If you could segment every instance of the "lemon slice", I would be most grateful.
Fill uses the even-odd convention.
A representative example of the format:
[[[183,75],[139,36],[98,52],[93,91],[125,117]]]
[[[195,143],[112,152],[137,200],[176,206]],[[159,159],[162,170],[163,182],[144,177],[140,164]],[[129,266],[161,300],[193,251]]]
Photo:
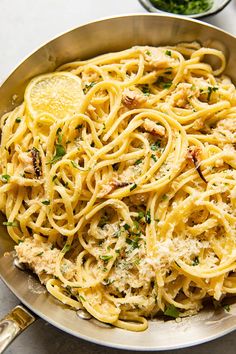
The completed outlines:
[[[32,118],[36,118],[43,114],[48,114],[60,119],[65,118],[70,113],[78,111],[83,93],[80,79],[74,74],[67,72],[55,72],[48,74],[42,75],[35,78],[28,85],[25,92],[25,98],[26,106]]]

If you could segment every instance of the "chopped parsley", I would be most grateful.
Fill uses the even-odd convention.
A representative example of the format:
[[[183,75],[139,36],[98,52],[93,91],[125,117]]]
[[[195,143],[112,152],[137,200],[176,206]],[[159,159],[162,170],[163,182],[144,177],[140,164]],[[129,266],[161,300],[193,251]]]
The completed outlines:
[[[210,101],[211,96],[212,92],[216,92],[218,89],[218,87],[214,87],[208,86],[207,93],[208,93],[207,100]]]
[[[53,158],[50,162],[50,164],[52,164],[60,160],[66,153],[66,151],[63,145],[59,144],[56,144],[56,150],[55,154]]]
[[[42,201],[42,204],[46,205],[50,205],[50,200],[46,200]]]
[[[137,219],[138,221],[142,219],[145,215],[143,211],[139,211]]]
[[[146,214],[145,219],[146,223],[149,224],[151,223],[151,214],[149,209]]]
[[[98,225],[101,229],[102,228],[108,223],[109,219],[108,215],[105,213],[100,219],[100,221]]]
[[[170,317],[177,318],[178,318],[180,313],[179,314],[179,310],[173,305],[171,304],[167,306],[164,312],[165,315]]]
[[[144,87],[143,85],[141,89],[142,91],[145,96],[149,96],[150,94],[150,90],[148,85],[144,85]]]
[[[172,84],[172,81],[167,81],[169,82],[163,83],[163,88],[166,89],[170,88]]]
[[[196,266],[199,265],[199,258],[200,257],[196,256],[193,261],[192,266]]]
[[[74,168],[79,169],[79,166],[72,160],[71,159],[71,163]]]
[[[152,151],[156,151],[160,148],[161,144],[161,142],[159,141],[157,141],[150,146],[150,147]]]
[[[87,300],[81,295],[79,295],[79,299],[84,302]]]
[[[136,160],[134,164],[134,165],[138,165],[142,163],[143,159],[142,158],[137,160]]]
[[[130,187],[130,191],[132,191],[137,188],[137,184],[135,183]]]
[[[139,228],[139,224],[137,220],[134,220],[133,223],[134,225],[134,229],[138,230]]]
[[[8,183],[11,177],[10,175],[6,174],[3,175],[2,174],[0,178],[2,182],[7,183]]]
[[[91,82],[91,83],[85,85],[85,86],[83,90],[84,94],[86,94],[95,84],[95,82]]]
[[[223,307],[226,312],[229,312],[230,310],[230,305],[228,304],[224,304]]]
[[[113,258],[113,256],[111,255],[104,255],[100,256],[100,259],[104,261],[104,262],[108,262],[109,260]]]
[[[10,222],[9,221],[1,223],[5,226],[16,227],[18,227],[18,222],[16,221]]]
[[[151,157],[155,163],[156,161],[157,163],[157,159],[155,155],[153,154],[152,153]]]
[[[170,50],[166,50],[165,54],[168,56],[172,56],[172,54]]]
[[[132,250],[137,249],[135,248],[139,248],[139,244],[140,238],[138,237],[133,238],[135,239],[126,238],[126,243],[130,245]]]
[[[17,117],[15,121],[17,122],[15,123],[20,123],[21,122],[21,118],[19,117]]]
[[[108,286],[112,284],[112,282],[113,284],[115,280],[109,279],[104,279],[103,284],[106,286]]]
[[[63,247],[62,252],[62,253],[66,253],[70,250],[71,246],[72,245],[67,244]]]
[[[177,14],[189,15],[202,13],[205,12],[211,8],[213,4],[213,0],[151,0],[151,2],[157,9]]]
[[[59,126],[59,128],[57,130],[56,134],[58,138],[58,143],[61,144],[62,142],[62,134],[60,134],[62,130]]]
[[[123,225],[123,226],[125,230],[129,230],[130,229],[130,225],[128,225],[127,223]]]
[[[165,193],[163,196],[162,194],[162,201],[164,201],[168,199],[168,197]]]
[[[36,255],[36,256],[40,256],[45,252],[41,252],[37,254]]]
[[[169,88],[172,84],[172,80],[168,80],[166,77],[160,76],[159,76],[156,82],[156,84],[162,88],[167,89],[165,88]]]
[[[172,74],[172,69],[174,68],[170,67],[166,69],[165,74],[170,75]]]

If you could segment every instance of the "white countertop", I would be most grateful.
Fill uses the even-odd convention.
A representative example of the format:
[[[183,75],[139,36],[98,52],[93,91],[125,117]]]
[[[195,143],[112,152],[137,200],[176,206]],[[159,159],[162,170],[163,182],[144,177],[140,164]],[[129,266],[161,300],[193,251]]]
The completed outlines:
[[[129,13],[137,13],[146,12],[136,0],[34,0],[0,0],[0,81],[2,81],[23,58],[27,56],[38,47],[60,33],[97,18],[114,15]],[[117,354],[122,351],[102,347],[80,340],[64,333],[52,326],[41,320],[39,320],[24,333],[6,350],[6,354],[73,354],[77,353],[90,354],[94,353],[103,354]],[[236,334],[232,333],[218,340],[192,348],[166,352],[166,354],[236,354]],[[232,0],[230,4],[221,12],[204,20],[229,32],[236,35],[236,0]],[[0,319],[4,315],[14,306],[19,303],[15,296],[4,285],[0,280]],[[136,353],[127,350],[127,354]],[[159,352],[161,354],[165,352]]]

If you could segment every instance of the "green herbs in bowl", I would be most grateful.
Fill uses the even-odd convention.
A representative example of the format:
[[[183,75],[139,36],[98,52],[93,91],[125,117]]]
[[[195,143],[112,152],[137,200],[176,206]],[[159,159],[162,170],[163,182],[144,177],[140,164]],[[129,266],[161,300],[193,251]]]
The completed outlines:
[[[213,4],[213,0],[150,0],[150,1],[156,8],[161,10],[163,11],[170,12],[175,14],[190,15],[196,14],[203,13],[207,11],[211,8]]]
[[[229,4],[231,0],[139,0],[140,4],[147,10],[154,13],[160,13],[162,12],[167,13],[171,13],[175,15],[180,15],[193,18],[202,18],[211,15],[215,14],[221,11]]]

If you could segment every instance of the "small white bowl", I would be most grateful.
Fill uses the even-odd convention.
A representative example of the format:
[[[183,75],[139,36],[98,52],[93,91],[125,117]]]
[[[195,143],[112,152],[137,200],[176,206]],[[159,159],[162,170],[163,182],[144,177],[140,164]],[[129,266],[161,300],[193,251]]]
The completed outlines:
[[[214,0],[211,8],[205,12],[196,14],[189,15],[185,15],[177,14],[179,15],[187,17],[196,18],[200,18],[215,14],[219,12],[225,8],[230,2],[232,0]],[[160,10],[153,5],[150,0],[139,0],[139,1],[144,8],[150,12],[164,13],[168,13],[168,12],[161,10]]]

